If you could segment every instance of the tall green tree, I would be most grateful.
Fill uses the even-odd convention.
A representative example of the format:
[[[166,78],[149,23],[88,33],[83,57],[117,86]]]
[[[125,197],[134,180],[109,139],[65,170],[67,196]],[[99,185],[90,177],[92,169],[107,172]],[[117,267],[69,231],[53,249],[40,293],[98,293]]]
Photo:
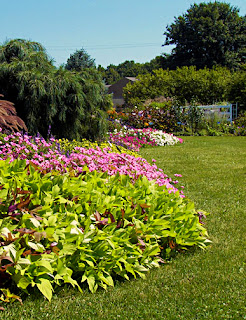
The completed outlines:
[[[118,64],[120,65],[115,65],[111,64],[105,69],[98,65],[98,69],[101,73],[103,77],[103,78],[107,84],[112,84],[116,82],[122,78],[123,77],[139,77],[139,75],[141,75],[149,73],[153,73],[154,70],[165,67],[166,65],[166,61],[165,57],[161,56],[157,56],[149,62],[143,63],[138,63],[132,60],[127,60],[122,63]]]
[[[189,66],[193,65],[198,68],[202,68],[206,67],[211,68],[216,65],[226,66],[231,69],[237,69],[241,63],[246,63],[246,16],[239,16],[239,9],[227,3],[214,1],[216,2],[194,4],[188,9],[186,13],[181,16],[176,17],[173,23],[166,27],[164,34],[166,37],[164,45],[175,45],[175,47],[167,58],[169,67],[174,69],[178,66]]]
[[[39,43],[16,39],[8,42],[0,47],[0,94],[4,94],[5,98],[15,103],[17,113],[25,122],[30,133],[34,134],[38,132],[45,136],[47,134],[49,125],[51,125],[53,134],[58,137],[81,140],[83,138],[89,138],[93,140],[103,137],[106,129],[106,111],[111,105],[111,97],[105,93],[105,89],[100,75],[96,69],[89,69],[72,72],[61,67],[58,69],[54,67],[51,60],[47,55],[44,48]]]
[[[96,67],[95,63],[95,59],[91,58],[89,54],[87,53],[85,49],[81,48],[83,49],[78,50],[69,57],[66,64],[65,65],[65,69],[70,70],[80,71],[89,68],[94,68]]]
[[[238,111],[242,111],[246,112],[246,64],[241,66],[241,69],[233,73],[232,79],[229,88],[229,101],[234,102],[238,102],[238,107],[239,107]]]
[[[210,104],[223,101],[228,99],[228,95],[230,91],[230,87],[232,82],[232,72],[228,69],[224,67],[215,67],[211,69],[206,68],[197,70],[195,66],[191,66],[189,67],[185,66],[174,70],[162,70],[164,69],[155,70],[152,74],[148,74],[140,76],[138,81],[132,83],[128,83],[124,89],[125,100],[130,105],[140,105],[148,99],[154,99],[162,96],[172,98],[181,105],[196,103],[201,104]],[[242,83],[241,88],[243,85],[243,81]]]

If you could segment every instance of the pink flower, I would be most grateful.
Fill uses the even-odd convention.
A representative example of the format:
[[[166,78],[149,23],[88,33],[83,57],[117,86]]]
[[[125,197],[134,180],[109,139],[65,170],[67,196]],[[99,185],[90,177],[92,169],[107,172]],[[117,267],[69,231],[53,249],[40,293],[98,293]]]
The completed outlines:
[[[174,176],[178,177],[182,177],[182,175],[180,174],[174,174]]]

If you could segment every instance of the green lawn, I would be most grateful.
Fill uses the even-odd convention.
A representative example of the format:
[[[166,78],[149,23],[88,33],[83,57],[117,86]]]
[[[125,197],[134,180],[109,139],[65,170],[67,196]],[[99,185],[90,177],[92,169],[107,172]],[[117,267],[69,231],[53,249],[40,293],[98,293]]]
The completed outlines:
[[[117,283],[115,287],[106,291],[100,290],[95,294],[91,294],[85,289],[83,294],[69,287],[61,289],[54,297],[50,304],[40,295],[32,296],[25,298],[23,307],[17,301],[11,305],[7,305],[4,311],[0,313],[0,319],[44,319],[48,320],[57,319],[104,319],[108,320],[123,319],[127,320],[134,319],[183,319],[187,320],[196,319],[246,319],[246,256],[245,252],[246,242],[246,137],[184,137],[184,145],[143,149],[140,154],[150,161],[155,157],[157,166],[163,168],[164,172],[171,176],[175,173],[181,173],[184,177],[179,179],[185,187],[185,195],[195,202],[197,208],[210,212],[206,224],[210,238],[213,242],[210,248],[204,252],[200,250],[179,255],[170,263],[151,271],[148,275],[146,281],[141,279]]]

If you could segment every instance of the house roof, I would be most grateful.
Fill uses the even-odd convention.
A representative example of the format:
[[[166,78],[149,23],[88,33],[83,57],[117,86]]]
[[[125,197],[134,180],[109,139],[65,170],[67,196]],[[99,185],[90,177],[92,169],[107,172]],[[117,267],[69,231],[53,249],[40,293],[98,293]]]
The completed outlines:
[[[124,77],[127,79],[131,81],[136,81],[139,80],[135,77]]]

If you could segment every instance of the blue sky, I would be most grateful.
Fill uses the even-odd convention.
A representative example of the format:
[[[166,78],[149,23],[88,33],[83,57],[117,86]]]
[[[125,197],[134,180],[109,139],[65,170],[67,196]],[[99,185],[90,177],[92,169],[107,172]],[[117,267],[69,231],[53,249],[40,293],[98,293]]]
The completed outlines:
[[[0,43],[3,44],[6,40],[20,38],[40,42],[46,49],[49,55],[54,59],[57,66],[66,62],[70,55],[78,49],[84,48],[95,61],[97,65],[107,66],[112,63],[116,65],[127,60],[132,60],[143,63],[149,61],[164,52],[170,52],[171,48],[162,46],[165,39],[163,35],[167,25],[172,23],[175,17],[183,14],[194,2],[198,3],[207,1],[173,0],[52,0],[12,0],[6,1],[0,0],[1,9],[0,28]],[[246,0],[231,0],[226,2],[239,8],[241,17],[246,14]]]

